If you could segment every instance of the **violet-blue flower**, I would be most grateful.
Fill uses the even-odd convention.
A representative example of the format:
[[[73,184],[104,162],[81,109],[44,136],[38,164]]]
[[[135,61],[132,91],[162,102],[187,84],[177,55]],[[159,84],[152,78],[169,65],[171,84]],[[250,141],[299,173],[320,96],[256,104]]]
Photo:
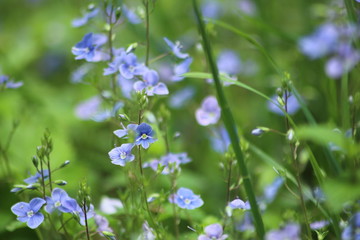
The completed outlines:
[[[16,215],[18,216],[17,219],[21,222],[26,222],[28,227],[32,228],[33,229],[37,228],[43,221],[44,219],[44,215],[40,212],[39,212],[41,208],[46,202],[46,201],[40,198],[34,198],[28,203],[24,202],[20,202],[16,204],[11,207],[11,211]]]
[[[178,189],[177,193],[169,197],[169,202],[177,204],[180,208],[187,209],[194,209],[202,206],[204,202],[203,201],[200,197],[199,195],[195,195],[192,191],[192,190],[185,188],[182,188]]]
[[[342,233],[342,240],[359,240],[360,238],[360,212],[355,213],[350,219],[348,223],[348,224],[347,228],[346,226]]]
[[[136,134],[135,139],[135,143],[136,145],[140,145],[145,149],[147,149],[150,145],[150,144],[154,143],[157,139],[153,138],[153,136],[154,134],[152,129],[151,126],[145,123],[141,123],[141,124],[137,126],[135,130]]]
[[[69,209],[69,213],[71,213],[78,216],[80,221],[80,224],[84,226],[85,224],[85,214],[83,210],[80,206],[75,199],[71,199],[71,198],[64,201],[63,206],[68,209]],[[86,214],[86,218],[89,219],[93,217],[95,213],[94,211],[94,207],[91,203],[89,210],[88,208]]]
[[[119,72],[119,68],[120,66],[123,62],[127,54],[126,53],[125,49],[121,48],[119,49],[115,49],[113,52],[114,56],[114,60],[110,63],[109,64],[108,68],[105,68],[104,71],[103,75],[108,75],[113,74]]]
[[[159,167],[163,167],[161,174],[168,175],[166,174],[172,173],[176,170],[180,170],[180,164],[185,164],[191,161],[191,160],[187,155],[187,153],[168,153],[168,154],[164,156],[159,160],[156,159],[146,163],[144,163],[143,167],[146,168],[146,167],[150,167],[155,171],[157,171]]]
[[[90,19],[95,17],[99,12],[99,9],[94,7],[94,5],[90,5],[87,11],[82,17],[74,19],[72,22],[72,26],[75,27],[80,27],[85,25]]]
[[[218,104],[217,99],[213,96],[209,96],[204,99],[202,103],[201,108],[197,109],[196,114],[196,118],[199,124],[203,126],[207,126],[211,124],[216,124],[220,118],[221,114],[221,110]]]
[[[188,72],[191,64],[193,60],[191,57],[190,57],[186,59],[179,64],[174,67],[174,74],[171,78],[172,81],[180,81],[184,79],[185,78],[181,75]]]
[[[89,62],[96,62],[100,61],[107,60],[108,56],[98,50],[99,47],[105,43],[106,43],[107,39],[106,35],[89,33],[83,37],[83,39],[72,48],[72,53],[76,56],[75,59],[77,60],[84,59]]]
[[[110,227],[109,225],[109,221],[104,217],[100,215],[96,214],[95,215],[94,217],[95,223],[97,226],[97,231],[98,233],[99,231],[100,235],[104,235],[100,233],[104,231],[110,232],[114,232],[113,231]]]
[[[273,230],[267,233],[265,239],[268,240],[290,240],[288,239],[295,240],[300,240],[300,230],[301,230],[299,225],[295,223],[290,223],[286,225],[286,226],[279,230]]]
[[[271,203],[275,198],[279,190],[283,184],[284,183],[284,179],[281,177],[276,177],[274,181],[269,185],[265,187],[264,194],[265,201],[268,203]]]
[[[121,75],[125,78],[130,79],[134,78],[134,76],[142,75],[147,69],[143,64],[141,64],[137,63],[137,58],[135,54],[133,53],[129,53],[123,58],[123,62],[119,67]]]
[[[312,230],[316,230],[321,229],[329,225],[330,223],[331,222],[324,220],[320,220],[322,221],[317,221],[310,223],[310,227]]]
[[[47,204],[45,207],[46,212],[51,213],[55,210],[57,210],[61,212],[70,212],[71,210],[63,206],[64,202],[67,200],[71,199],[68,195],[65,190],[59,188],[55,188],[52,192],[52,196],[50,197],[46,197],[46,200]]]
[[[166,43],[170,48],[173,54],[177,57],[181,59],[184,59],[190,56],[188,55],[190,54],[184,53],[181,52],[182,47],[180,43],[180,42],[177,41],[175,44],[171,41],[168,38],[164,37],[164,40]]]
[[[204,229],[205,234],[200,235],[198,238],[198,240],[224,240],[228,238],[228,235],[226,234],[223,235],[223,229],[221,225],[217,223],[209,225]]]
[[[2,86],[6,87],[4,88],[13,89],[18,88],[22,86],[23,84],[23,82],[15,82],[9,79],[9,77],[5,75],[0,75],[0,91],[3,87]]]
[[[312,59],[320,58],[328,54],[333,51],[339,38],[339,34],[337,29],[335,25],[330,23],[325,23],[327,24],[322,25],[312,34],[308,36],[302,38],[299,42],[300,50],[306,55]]]
[[[42,174],[39,172],[35,173],[37,174],[31,176],[28,178],[24,179],[24,182],[28,184],[32,184],[35,183],[42,178]],[[49,173],[48,169],[44,169],[43,172],[44,178],[45,180],[48,179]]]
[[[212,128],[210,139],[211,145],[214,150],[219,153],[225,153],[228,149],[231,143],[230,138],[224,126],[219,126],[221,127]]]
[[[287,99],[287,111],[289,115],[295,114],[298,110],[300,107],[300,105],[298,101],[294,95],[290,95]],[[281,108],[273,103],[273,102],[277,102],[276,98],[279,96],[275,95],[271,98],[274,101],[272,102],[268,101],[268,102],[267,106],[270,111],[282,116],[284,115],[283,111],[286,108],[282,107]],[[283,95],[282,100],[285,104],[285,96],[284,97]],[[282,108],[283,110],[281,110]],[[278,104],[279,106],[279,103]]]
[[[134,145],[129,143],[125,144],[123,144],[119,147],[117,147],[113,149],[108,153],[112,163],[116,165],[125,166],[127,162],[130,162],[134,160],[135,158],[135,157],[131,152]]]
[[[207,0],[201,5],[201,9],[202,15],[206,18],[210,18],[215,19],[219,18],[222,14],[223,11],[222,6],[219,2],[212,0]]]
[[[159,95],[167,95],[169,92],[167,87],[164,83],[160,82],[159,81],[159,77],[158,73],[154,70],[147,70],[143,75],[143,81],[138,81],[134,83],[134,88],[136,91],[140,91],[145,90],[145,92],[148,96]]]
[[[124,3],[122,6],[122,9],[125,17],[126,17],[130,23],[134,24],[138,24],[142,22],[141,18],[132,10],[128,8]]]
[[[238,209],[249,210],[251,208],[249,202],[247,201],[245,202],[240,199],[236,199],[234,200],[229,203],[229,207],[231,207],[233,209]]]
[[[239,57],[234,51],[228,50],[223,50],[218,57],[217,62],[218,67],[220,72],[223,73],[225,73],[231,75],[236,75],[240,73],[242,66],[242,65],[241,61]]]
[[[169,101],[169,106],[175,109],[178,109],[182,107],[192,99],[192,98],[195,94],[195,90],[193,87],[189,86],[187,86],[171,94],[168,101]]]

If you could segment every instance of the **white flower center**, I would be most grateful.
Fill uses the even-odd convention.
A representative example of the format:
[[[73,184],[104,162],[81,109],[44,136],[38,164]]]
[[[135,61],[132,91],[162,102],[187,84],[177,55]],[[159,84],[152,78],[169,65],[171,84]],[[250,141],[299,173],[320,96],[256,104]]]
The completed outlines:
[[[33,216],[34,214],[35,213],[31,210],[27,212],[27,215],[29,218]]]
[[[126,154],[125,152],[121,152],[120,155],[120,159],[125,159],[127,155]]]
[[[187,199],[184,200],[185,204],[190,204],[191,202],[191,200]]]
[[[142,140],[143,139],[147,139],[148,137],[148,135],[144,133],[141,135]]]
[[[60,201],[56,201],[54,205],[56,206],[54,207],[60,207],[62,205]]]

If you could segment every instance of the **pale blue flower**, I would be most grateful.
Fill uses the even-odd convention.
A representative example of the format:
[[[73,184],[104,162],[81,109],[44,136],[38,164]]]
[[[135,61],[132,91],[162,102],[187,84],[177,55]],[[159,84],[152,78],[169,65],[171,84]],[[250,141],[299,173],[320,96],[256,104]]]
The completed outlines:
[[[224,240],[228,238],[228,235],[226,234],[223,235],[223,229],[221,225],[217,223],[207,226],[204,230],[205,234],[200,235],[198,238],[198,240]]]
[[[153,138],[153,136],[154,134],[152,129],[151,126],[145,123],[142,123],[136,127],[135,132],[136,132],[135,143],[136,145],[140,145],[145,149],[147,149],[150,145],[150,144],[154,143],[157,139]]]
[[[125,166],[126,163],[129,162],[133,161],[135,158],[135,157],[131,152],[134,145],[129,143],[127,144],[123,144],[119,147],[117,147],[113,149],[108,153],[112,163],[116,165]]]
[[[83,16],[84,17],[74,19],[72,22],[72,26],[75,27],[80,27],[85,25],[89,20],[93,18],[99,13],[99,9],[98,8],[94,8],[94,5],[90,5],[88,10],[87,11]]]
[[[32,228],[33,229],[37,228],[43,221],[44,220],[44,216],[40,211],[41,207],[47,202],[43,199],[39,198],[34,198],[28,203],[24,202],[20,202],[16,204],[11,207],[11,211],[16,215],[18,216],[17,219],[21,222],[26,222],[28,227]]]
[[[177,82],[175,81],[180,81],[184,79],[185,78],[181,75],[188,72],[191,64],[193,60],[190,56],[189,58],[186,59],[179,64],[174,67],[174,74],[171,78],[171,80]]]
[[[286,226],[279,230],[273,230],[267,233],[265,239],[268,240],[290,240],[288,239],[295,240],[300,240],[300,230],[301,230],[299,225],[295,223],[290,223],[286,225]]]
[[[140,91],[145,90],[146,95],[150,96],[157,95],[167,95],[169,92],[167,87],[164,83],[160,82],[159,81],[159,77],[158,73],[154,70],[147,70],[143,75],[143,81],[138,81],[134,83],[134,88],[136,91]]]
[[[242,65],[241,61],[239,57],[234,51],[228,50],[223,50],[218,57],[217,62],[219,72],[224,73],[231,75],[236,75],[240,73],[242,69]]]
[[[144,163],[143,167],[146,168],[146,167],[150,167],[155,171],[157,171],[159,167],[163,167],[161,174],[168,175],[166,174],[172,173],[176,170],[180,170],[180,166],[181,164],[185,164],[191,161],[191,160],[187,155],[187,153],[169,153],[164,156],[160,158],[160,160],[155,159],[150,161],[151,162]]]
[[[294,114],[299,110],[300,106],[300,104],[294,95],[290,95],[287,99],[287,112],[289,115],[293,115]],[[285,107],[281,107],[281,108],[273,103],[273,102],[277,103],[277,95],[273,95],[271,99],[274,101],[272,102],[268,101],[268,102],[267,106],[270,111],[279,115],[284,116]],[[283,95],[282,100],[285,104],[285,95]]]
[[[188,55],[190,54],[184,53],[181,52],[182,47],[180,43],[180,42],[177,41],[175,44],[171,41],[168,38],[164,37],[164,40],[166,43],[170,48],[173,54],[177,57],[181,59],[184,59],[190,56]]]
[[[236,199],[234,200],[229,203],[229,207],[231,207],[233,209],[238,209],[249,210],[251,208],[249,202],[247,201],[245,202],[240,199]]]
[[[35,173],[37,174],[31,176],[28,178],[24,179],[24,182],[28,184],[32,184],[38,182],[40,179],[41,181],[42,176],[40,172]],[[48,179],[49,175],[49,171],[48,169],[44,169],[43,172],[44,178],[45,180]]]
[[[137,58],[135,54],[131,53],[129,53],[123,58],[123,62],[119,67],[121,75],[125,78],[130,79],[134,78],[134,76],[138,76],[143,74],[147,69],[143,64],[139,64],[137,61]]]
[[[23,82],[15,82],[9,79],[9,77],[5,75],[0,75],[0,91],[3,85],[4,86],[6,87],[4,88],[13,89],[18,88],[22,86],[23,84]]]
[[[180,208],[187,209],[194,209],[200,207],[204,204],[203,200],[201,199],[199,195],[195,195],[190,189],[185,188],[181,188],[179,189],[178,189],[177,193],[169,197],[169,202],[177,204]]]
[[[196,110],[196,118],[198,123],[203,126],[207,126],[212,124],[216,124],[220,118],[221,114],[221,110],[218,104],[217,99],[213,96],[209,96],[204,99],[200,108]]]
[[[360,240],[360,212],[355,213],[350,219],[348,223],[348,226],[343,230],[342,235],[342,240]]]
[[[63,206],[64,202],[67,200],[71,199],[68,195],[65,190],[59,188],[55,188],[52,192],[52,196],[50,197],[46,197],[46,200],[47,204],[45,207],[46,212],[51,213],[55,210],[57,210],[61,212],[71,212],[71,210]]]
[[[193,87],[189,86],[187,86],[171,94],[169,98],[169,106],[173,108],[178,109],[182,107],[190,101],[195,94],[195,90]]]

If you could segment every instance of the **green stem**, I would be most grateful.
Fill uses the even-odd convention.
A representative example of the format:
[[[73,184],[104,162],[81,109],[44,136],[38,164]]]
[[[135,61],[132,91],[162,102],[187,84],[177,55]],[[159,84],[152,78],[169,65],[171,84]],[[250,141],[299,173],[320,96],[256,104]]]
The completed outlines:
[[[51,178],[52,173],[51,175],[50,160],[48,156],[47,159],[47,165],[49,173],[49,185],[51,193],[53,188],[52,187],[52,176]]]
[[[44,170],[43,167],[43,159],[40,159],[40,165],[41,179],[42,189],[43,199],[46,200],[45,185],[45,181],[43,171]]]
[[[110,58],[109,62],[112,62],[114,58],[113,49],[113,42],[112,44],[113,38],[113,26],[112,19],[114,11],[114,7],[112,3],[111,6],[110,12],[108,16],[108,22],[109,26],[108,35],[108,42],[109,48]],[[116,76],[114,73],[111,78],[112,90],[113,90],[114,98],[117,94],[116,81]]]
[[[211,46],[207,36],[201,14],[199,10],[197,5],[196,0],[193,0],[193,6],[201,35],[202,35],[203,45],[208,62],[211,69],[217,93],[218,100],[222,110],[222,118],[224,122],[225,126],[230,138],[232,145],[243,179],[244,187],[250,203],[253,216],[254,220],[254,223],[258,237],[258,239],[264,239],[265,232],[263,223],[259,208],[257,203],[250,178],[243,156],[243,154],[240,148],[240,144],[235,123],[230,109],[228,105],[220,82],[218,69],[215,63],[212,55]]]
[[[174,217],[174,221],[175,237],[176,240],[179,239],[179,230],[178,226],[179,222],[179,218],[177,212],[177,208],[176,204],[172,204]],[[176,190],[176,171],[174,171],[171,175],[171,194],[174,195]]]
[[[86,200],[84,197],[83,202],[83,209],[85,221],[85,225],[87,240],[90,240],[89,228],[88,227],[87,210],[86,204]]]
[[[149,64],[150,46],[150,27],[149,10],[149,0],[144,0],[145,9],[146,27],[146,56],[145,65],[148,66]]]
[[[345,130],[349,128],[350,120],[349,111],[348,92],[348,74],[344,74],[342,77],[341,82],[341,117],[342,117],[341,121],[343,129]]]

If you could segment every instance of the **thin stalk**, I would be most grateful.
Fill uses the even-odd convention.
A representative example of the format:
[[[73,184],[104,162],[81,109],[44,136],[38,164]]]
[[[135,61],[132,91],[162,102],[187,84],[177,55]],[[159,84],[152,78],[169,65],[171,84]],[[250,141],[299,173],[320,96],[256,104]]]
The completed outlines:
[[[51,193],[53,188],[52,187],[52,179],[51,175],[50,160],[48,156],[47,159],[47,165],[49,173],[49,185]]]
[[[232,159],[229,159],[228,175],[227,182],[227,188],[226,199],[226,203],[227,205],[230,201],[231,188],[230,190],[231,185],[232,169]]]
[[[85,226],[86,232],[87,240],[90,240],[89,228],[88,228],[87,213],[86,204],[86,200],[84,197],[83,202],[83,209],[85,222]]]
[[[349,110],[348,93],[348,74],[344,74],[342,77],[341,82],[341,115],[342,119],[341,120],[342,126],[344,130],[348,129],[350,122]]]
[[[166,53],[164,53],[150,60],[149,59],[149,64],[153,63],[171,54],[168,52]]]
[[[108,16],[108,22],[109,26],[108,33],[108,41],[110,57],[109,62],[112,62],[114,58],[113,49],[113,42],[112,44],[113,38],[113,25],[112,20],[114,11],[114,7],[112,3],[111,6],[110,12]],[[114,98],[117,94],[116,81],[116,75],[114,74],[112,74],[111,81]]]
[[[203,45],[204,49],[210,69],[211,69],[217,93],[217,97],[222,111],[222,117],[223,121],[230,138],[232,145],[243,179],[244,187],[250,203],[253,216],[254,220],[254,223],[258,237],[258,239],[264,239],[265,232],[263,223],[259,208],[257,203],[249,174],[243,156],[243,154],[240,148],[240,142],[238,137],[235,123],[230,109],[227,103],[220,81],[218,69],[215,63],[212,55],[211,46],[207,36],[201,14],[198,8],[196,0],[193,0],[193,6],[202,38]]]
[[[301,205],[302,211],[304,215],[304,220],[308,237],[308,239],[311,239],[311,232],[308,219],[308,215],[307,210],[304,199],[304,196],[300,179],[300,169],[298,160],[296,156],[296,148],[292,142],[289,142],[291,153],[290,153],[292,161],[293,162],[295,167],[296,173],[295,178],[296,176],[296,182],[298,187],[300,203]],[[290,94],[286,89],[285,94],[285,111],[288,112],[288,98]],[[285,117],[286,130],[290,130],[290,126],[289,121],[287,117]]]
[[[150,27],[149,10],[149,0],[144,0],[145,11],[146,27],[146,56],[145,65],[148,66],[149,64],[150,46]]]
[[[174,217],[174,223],[175,235],[175,239],[179,239],[179,229],[178,227],[179,219],[178,217],[176,204],[172,204]],[[176,186],[176,170],[175,172],[171,174],[171,192],[173,196],[175,194]]]
[[[42,189],[43,199],[46,200],[45,185],[45,181],[43,171],[44,170],[43,167],[43,159],[40,159],[40,165],[41,179]]]

